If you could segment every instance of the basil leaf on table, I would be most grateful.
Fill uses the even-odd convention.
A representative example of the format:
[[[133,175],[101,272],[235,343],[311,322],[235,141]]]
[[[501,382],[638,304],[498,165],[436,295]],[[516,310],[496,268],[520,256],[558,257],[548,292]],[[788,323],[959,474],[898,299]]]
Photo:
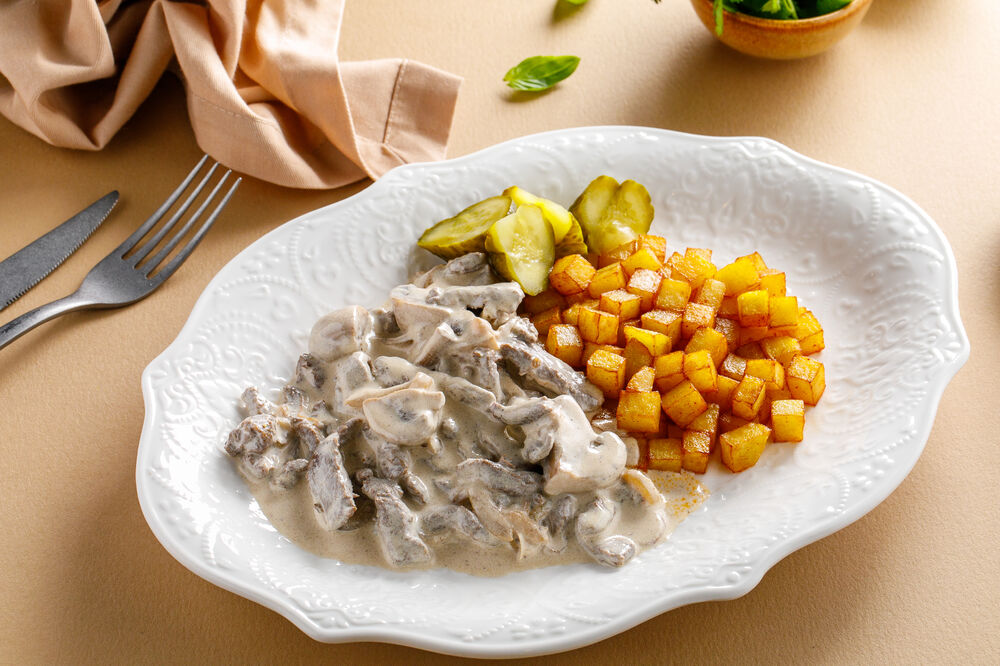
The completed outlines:
[[[528,58],[509,70],[503,77],[508,86],[516,90],[527,91],[539,91],[547,89],[570,76],[576,69],[580,61],[578,56],[536,56]]]
[[[585,4],[588,0],[563,0],[566,2],[573,5],[581,5]]]

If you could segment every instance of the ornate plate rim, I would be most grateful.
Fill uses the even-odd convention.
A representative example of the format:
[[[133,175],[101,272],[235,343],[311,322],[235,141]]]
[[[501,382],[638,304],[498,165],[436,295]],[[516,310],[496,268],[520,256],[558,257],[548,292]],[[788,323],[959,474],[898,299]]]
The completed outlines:
[[[959,313],[957,264],[952,249],[939,225],[910,198],[878,180],[804,156],[771,138],[747,136],[704,136],[656,128],[612,125],[571,128],[537,133],[512,139],[444,162],[406,164],[394,169],[385,176],[411,170],[480,161],[510,146],[545,139],[549,140],[586,132],[606,134],[650,134],[669,140],[696,140],[709,143],[763,142],[800,165],[807,165],[866,183],[898,197],[936,236],[945,254],[947,289],[946,316],[953,325],[961,348],[951,362],[943,365],[940,381],[928,388],[929,417],[918,423],[912,457],[893,466],[876,488],[826,522],[805,529],[773,545],[733,587],[687,589],[633,608],[631,612],[589,629],[541,639],[530,639],[500,647],[422,635],[403,626],[338,628],[326,631],[297,607],[281,597],[261,588],[249,587],[187,553],[173,541],[153,503],[144,473],[153,450],[153,425],[159,416],[157,398],[153,389],[151,371],[180,344],[207,307],[207,296],[219,285],[224,274],[246,254],[259,247],[285,227],[296,224],[321,211],[331,213],[377,195],[386,187],[391,187],[392,178],[384,177],[360,192],[342,200],[307,213],[276,227],[233,257],[206,286],[177,337],[146,367],[141,378],[145,415],[137,453],[136,472],[137,493],[142,513],[154,535],[171,555],[192,572],[211,583],[256,602],[284,616],[315,640],[334,643],[361,641],[387,642],[453,655],[494,658],[534,656],[565,651],[588,645],[622,632],[660,614],[691,603],[739,598],[754,589],[766,572],[784,557],[860,519],[890,495],[906,478],[925,448],[944,389],[970,356],[970,344]]]

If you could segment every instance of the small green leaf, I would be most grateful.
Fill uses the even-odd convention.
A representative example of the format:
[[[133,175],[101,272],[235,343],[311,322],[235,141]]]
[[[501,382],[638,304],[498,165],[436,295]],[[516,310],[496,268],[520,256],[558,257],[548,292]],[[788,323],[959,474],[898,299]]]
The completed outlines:
[[[715,24],[715,31],[717,35],[721,36],[723,32],[723,12],[724,8],[723,4],[723,0],[714,0],[713,4],[713,8]]]
[[[581,5],[585,4],[588,0],[563,0],[566,2],[573,5]]]
[[[816,11],[817,15],[820,15],[833,12],[843,8],[851,2],[851,0],[817,0],[816,5]]]
[[[515,90],[528,91],[538,91],[545,90],[570,76],[576,69],[580,61],[578,56],[535,56],[526,59],[508,71],[503,78],[507,85]]]

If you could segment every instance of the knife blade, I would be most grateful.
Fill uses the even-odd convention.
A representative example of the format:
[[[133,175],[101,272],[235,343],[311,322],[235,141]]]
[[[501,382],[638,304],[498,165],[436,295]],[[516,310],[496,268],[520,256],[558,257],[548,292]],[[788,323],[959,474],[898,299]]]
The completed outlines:
[[[119,199],[119,191],[112,191],[63,223],[15,253],[0,263],[0,310],[4,309],[44,278],[81,246],[106,218]]]

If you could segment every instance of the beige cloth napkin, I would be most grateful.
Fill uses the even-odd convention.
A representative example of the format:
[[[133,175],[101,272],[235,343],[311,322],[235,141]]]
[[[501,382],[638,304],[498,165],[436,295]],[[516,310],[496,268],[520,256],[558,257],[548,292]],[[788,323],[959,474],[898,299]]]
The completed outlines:
[[[3,0],[0,9],[0,114],[53,145],[95,151],[105,146],[148,95],[174,57],[185,83],[190,121],[200,147],[229,168],[282,185],[303,188],[331,188],[378,175],[404,162],[443,159],[461,79],[455,76],[406,59],[340,62],[336,53],[345,0],[208,0],[203,2],[102,0]]]

